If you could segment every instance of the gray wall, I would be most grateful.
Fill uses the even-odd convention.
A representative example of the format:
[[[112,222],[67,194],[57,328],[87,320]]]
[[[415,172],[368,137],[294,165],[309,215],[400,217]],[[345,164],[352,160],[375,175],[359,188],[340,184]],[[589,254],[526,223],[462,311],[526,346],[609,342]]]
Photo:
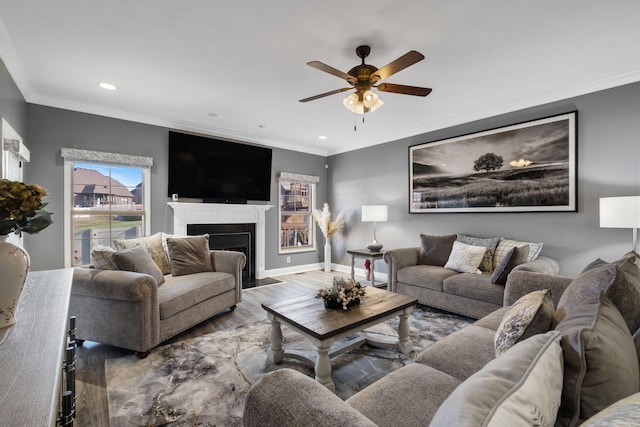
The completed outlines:
[[[167,195],[168,129],[160,127],[37,105],[28,104],[28,134],[26,140],[32,154],[32,161],[25,177],[27,181],[41,184],[49,190],[48,207],[54,214],[54,224],[36,236],[26,236],[25,245],[30,254],[34,270],[61,268],[64,264],[64,255],[62,251],[63,231],[63,160],[60,156],[60,147],[77,148],[153,157],[154,164],[151,170],[151,227],[153,233],[165,230],[166,203],[171,200]],[[326,183],[325,157],[278,149],[274,149],[273,156],[271,204],[275,207],[267,211],[266,260],[267,270],[286,266],[284,256],[278,256],[277,215],[277,173],[284,171],[319,175]],[[292,264],[318,263],[318,252],[292,255]],[[321,186],[318,201],[323,202],[326,196],[326,190]]]
[[[27,126],[27,105],[23,97],[2,61],[0,61],[0,117],[4,118],[11,126],[26,142]]]
[[[562,275],[575,276],[591,261],[598,257],[608,260],[616,259],[631,249],[631,229],[599,229],[599,198],[609,196],[640,195],[640,83],[620,87],[434,132],[339,155],[329,157],[329,200],[334,211],[349,210],[354,214],[345,236],[335,238],[333,258],[335,262],[349,265],[350,259],[345,255],[346,239],[349,247],[362,247],[372,239],[372,224],[360,222],[359,215],[362,204],[389,204],[389,222],[377,224],[377,238],[387,249],[419,245],[419,234],[446,234],[460,232],[484,236],[502,236],[525,241],[544,242],[542,254],[559,259]],[[414,214],[408,214],[408,146],[567,112],[578,109],[578,212]],[[376,268],[380,271],[387,271],[384,262],[378,261]]]

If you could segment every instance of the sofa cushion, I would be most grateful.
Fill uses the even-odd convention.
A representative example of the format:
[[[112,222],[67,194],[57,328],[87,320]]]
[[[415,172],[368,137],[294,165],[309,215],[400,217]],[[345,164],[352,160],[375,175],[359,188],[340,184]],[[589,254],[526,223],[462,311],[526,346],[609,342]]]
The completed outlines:
[[[496,357],[502,354],[518,342],[540,333],[546,333],[551,329],[554,313],[555,311],[553,301],[549,290],[540,290],[529,293],[517,300],[505,315],[496,332],[494,339]]]
[[[400,269],[397,274],[397,282],[405,283],[420,287],[431,289],[437,291],[443,291],[443,279],[460,274],[452,270],[440,266],[424,265],[417,265]]]
[[[560,321],[573,309],[580,304],[587,298],[603,291],[620,312],[632,334],[640,327],[640,270],[629,257],[611,263],[608,263],[599,259],[593,262],[586,267],[583,273],[572,282],[563,293],[558,303],[555,320],[556,324]]]
[[[504,286],[491,283],[490,277],[490,273],[477,274],[461,273],[445,279],[443,283],[443,289],[446,293],[463,297],[473,300],[477,300],[501,306],[504,298]]]
[[[475,325],[469,325],[450,335],[439,340],[416,355],[415,361],[427,365],[463,381],[479,370],[495,357],[493,338],[495,331]]]
[[[93,266],[98,269],[109,270],[117,270],[120,269],[113,258],[113,254],[116,252],[113,248],[104,246],[97,246],[99,245],[93,247],[90,255]]]
[[[430,426],[435,427],[455,426],[459,427],[492,426],[531,426],[536,425],[553,426],[560,402],[562,382],[562,352],[559,333],[551,331],[544,334],[540,334],[520,342],[496,359],[490,362],[481,370],[462,383],[443,403],[432,420]]]
[[[157,233],[151,236],[128,239],[114,239],[114,245],[118,250],[122,250],[134,247],[134,246],[139,245],[143,247],[149,254],[163,274],[169,274],[171,270],[168,257],[163,245],[164,233]]]
[[[616,401],[639,391],[640,387],[638,360],[632,337],[621,315],[614,305],[604,294],[590,297],[572,310],[568,312],[566,317],[557,325],[556,330],[562,333],[562,344],[565,366],[564,381],[561,406],[558,416],[561,425],[574,425],[591,417]]]
[[[495,251],[493,265],[495,270],[500,262],[513,247],[529,246],[529,250],[528,254],[527,261],[530,262],[536,259],[539,255],[542,249],[543,243],[525,242],[516,241],[514,240],[501,238],[497,246]]]
[[[605,427],[618,426],[623,427],[640,426],[640,393],[636,393],[623,399],[604,409],[589,419],[584,423],[580,427]]]
[[[505,306],[494,311],[483,317],[475,322],[474,321],[474,325],[479,326],[490,329],[496,331],[500,325],[504,317],[510,308],[510,306]]]
[[[460,242],[475,246],[483,246],[486,248],[485,255],[479,267],[480,270],[484,272],[493,272],[493,259],[496,247],[500,239],[499,237],[485,238],[458,233],[456,240]]]
[[[141,245],[137,245],[133,247],[118,252],[114,252],[113,257],[114,260],[119,269],[122,270],[147,274],[154,278],[157,285],[161,285],[165,280],[165,279],[161,271],[146,250]]]
[[[474,273],[479,272],[479,266],[483,259],[486,251],[485,246],[475,246],[466,244],[458,241],[454,241],[450,255],[444,267],[459,272]]]
[[[228,291],[235,289],[235,280],[232,274],[221,272],[205,272],[201,273],[196,273],[184,276],[167,276],[165,284],[158,289],[158,296],[160,315],[161,320],[166,319],[184,310],[194,306],[199,303]]]
[[[174,276],[179,276],[197,273],[213,271],[209,251],[209,236],[206,234],[200,236],[178,237],[167,237],[166,240],[171,268],[171,274]]]
[[[510,250],[509,251],[494,270],[491,277],[491,282],[495,284],[499,284],[503,285],[506,284],[508,274],[517,266],[526,262],[528,257],[529,249],[528,245],[515,247]]]
[[[380,426],[417,426],[426,425],[436,412],[438,408],[461,382],[461,381],[431,367],[414,363],[405,366],[388,374],[383,378],[373,383],[351,397],[346,402],[376,424]]]
[[[428,235],[420,234],[421,246],[419,256],[419,263],[423,265],[431,265],[443,267],[447,261],[453,246],[453,243],[456,239],[456,235]]]

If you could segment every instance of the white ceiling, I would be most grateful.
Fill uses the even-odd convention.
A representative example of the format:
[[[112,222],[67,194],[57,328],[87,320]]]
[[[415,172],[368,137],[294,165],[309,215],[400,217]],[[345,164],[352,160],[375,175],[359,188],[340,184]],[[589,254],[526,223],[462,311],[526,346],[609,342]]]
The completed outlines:
[[[322,155],[335,154],[640,80],[640,2],[633,0],[395,0],[340,1],[242,0],[82,0],[30,1],[0,0],[0,55],[28,102],[124,119]],[[380,93],[385,105],[366,116],[366,123],[342,106],[343,93],[302,104],[299,99],[347,86],[343,80],[304,65],[314,59],[346,72],[359,62],[354,49],[362,43],[372,47],[366,62],[379,68],[412,49],[424,53],[426,59],[389,78],[387,82],[434,88],[427,98]],[[112,93],[96,86],[101,81],[115,83],[119,89]]]

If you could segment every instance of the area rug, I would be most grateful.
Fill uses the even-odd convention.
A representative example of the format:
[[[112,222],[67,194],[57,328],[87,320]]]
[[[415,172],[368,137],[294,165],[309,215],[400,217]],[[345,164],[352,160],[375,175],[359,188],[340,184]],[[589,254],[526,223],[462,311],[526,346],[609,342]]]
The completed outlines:
[[[154,349],[146,359],[139,360],[135,355],[106,360],[105,366],[110,426],[241,426],[244,398],[249,389],[264,373],[285,367],[297,370],[313,378],[313,369],[298,360],[287,358],[280,366],[267,361],[266,352],[269,343],[270,321],[264,320],[232,329],[224,330]],[[410,336],[415,350],[406,356],[394,350],[377,348],[366,345],[332,359],[332,378],[336,385],[336,394],[344,400],[393,370],[412,362],[415,354],[442,337],[454,332],[471,323],[472,319],[418,306],[410,317]],[[311,357],[315,355],[312,345],[298,334],[283,325],[283,341],[285,350],[292,349]],[[398,317],[368,329],[368,332],[389,338],[397,337]]]

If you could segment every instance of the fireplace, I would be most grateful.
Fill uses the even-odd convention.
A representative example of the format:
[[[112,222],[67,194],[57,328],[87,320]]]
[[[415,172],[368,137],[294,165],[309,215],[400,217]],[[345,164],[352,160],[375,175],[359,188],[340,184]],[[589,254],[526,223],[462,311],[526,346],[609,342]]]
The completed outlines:
[[[265,269],[265,212],[273,207],[273,205],[245,205],[177,202],[168,202],[166,223],[173,226],[167,232],[177,235],[189,235],[188,229],[189,225],[207,226],[216,225],[230,226],[235,225],[249,226],[253,227],[252,231],[225,231],[219,232],[214,230],[219,236],[215,239],[209,241],[224,247],[216,249],[224,249],[237,248],[247,254],[247,264],[251,263],[252,277],[247,268],[247,279],[250,286],[250,279],[262,279],[266,278]],[[247,233],[251,233],[251,242],[248,241]],[[232,239],[236,242],[230,242],[225,239]]]
[[[187,224],[187,235],[196,235],[209,234],[209,248],[213,250],[225,250],[236,251],[244,253],[247,258],[246,263],[242,271],[243,288],[254,287],[256,282],[255,265],[255,224],[249,223],[242,223],[240,224]]]

